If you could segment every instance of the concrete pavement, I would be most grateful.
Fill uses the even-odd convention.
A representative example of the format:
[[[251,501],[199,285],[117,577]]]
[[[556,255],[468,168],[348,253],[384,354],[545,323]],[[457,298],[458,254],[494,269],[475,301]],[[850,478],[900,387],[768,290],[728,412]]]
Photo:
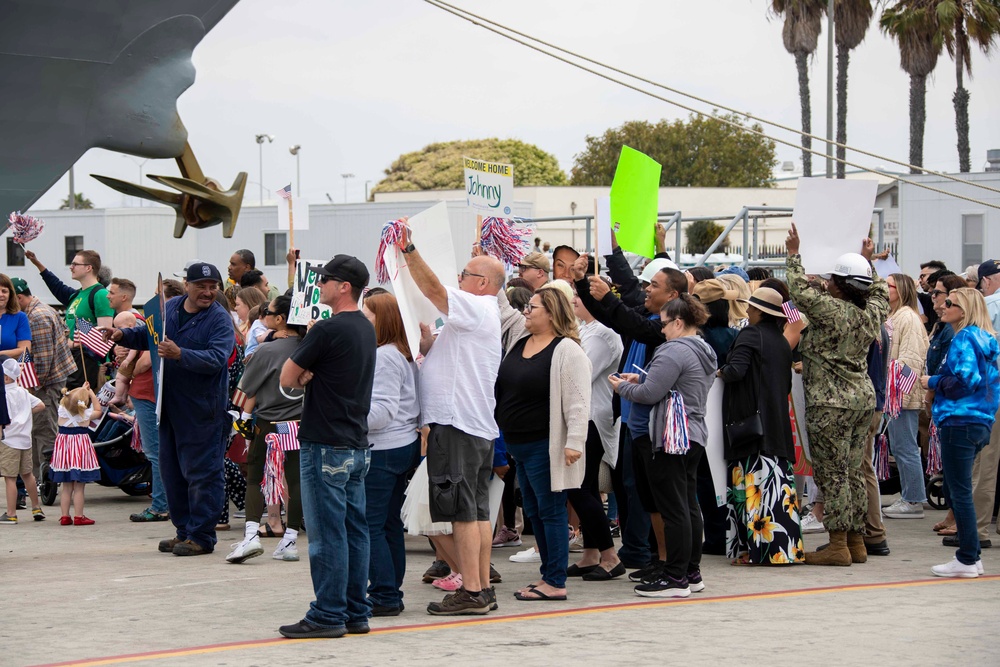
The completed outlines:
[[[892,555],[847,568],[784,567],[733,567],[724,557],[706,556],[702,568],[707,590],[682,601],[650,601],[635,596],[627,579],[599,583],[571,580],[566,602],[518,602],[512,596],[515,589],[537,578],[537,565],[509,563],[513,548],[494,550],[494,561],[505,581],[497,586],[500,609],[487,617],[436,618],[425,614],[425,605],[443,594],[419,579],[433,558],[425,539],[408,538],[409,569],[404,589],[407,609],[400,617],[372,619],[372,634],[335,640],[289,641],[277,635],[277,626],[301,619],[312,597],[305,538],[300,543],[301,563],[276,562],[269,557],[278,540],[264,540],[265,555],[238,566],[223,561],[230,543],[242,537],[241,525],[220,535],[219,551],[209,556],[181,558],[157,552],[157,541],[171,535],[169,523],[132,524],[127,515],[144,507],[148,499],[129,498],[117,490],[88,485],[87,513],[98,522],[90,527],[59,526],[57,507],[49,508],[46,522],[30,522],[30,511],[19,511],[20,525],[0,527],[0,605],[6,616],[0,636],[0,664],[9,667],[58,663],[78,665],[304,665],[330,660],[353,665],[383,664],[432,665],[460,662],[549,666],[576,663],[674,664],[769,663],[804,665],[999,665],[1000,651],[995,641],[1000,598],[1000,548],[983,551],[986,576],[972,581],[932,578],[929,568],[953,557],[930,528],[944,513],[929,511],[923,520],[887,520]],[[807,536],[807,549],[826,540],[822,534]]]

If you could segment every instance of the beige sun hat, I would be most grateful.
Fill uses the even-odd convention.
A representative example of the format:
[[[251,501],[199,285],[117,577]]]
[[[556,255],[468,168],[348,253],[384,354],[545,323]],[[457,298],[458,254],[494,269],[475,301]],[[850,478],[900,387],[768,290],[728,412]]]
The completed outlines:
[[[765,287],[761,287],[754,291],[748,299],[740,299],[740,301],[754,307],[761,312],[778,317],[783,319],[787,317],[782,309],[783,300],[780,294],[774,289]]]

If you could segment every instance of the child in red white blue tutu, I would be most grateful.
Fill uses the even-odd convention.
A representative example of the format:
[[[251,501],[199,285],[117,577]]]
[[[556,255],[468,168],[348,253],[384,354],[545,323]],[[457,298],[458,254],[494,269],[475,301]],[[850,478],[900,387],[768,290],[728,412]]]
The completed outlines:
[[[58,409],[58,434],[55,441],[51,463],[51,480],[62,484],[60,525],[92,525],[95,521],[83,515],[85,483],[100,480],[100,468],[90,436],[89,426],[93,416],[98,410],[98,399],[91,389],[88,382],[81,387],[70,391],[65,390]],[[71,503],[74,509],[74,517],[69,516]]]

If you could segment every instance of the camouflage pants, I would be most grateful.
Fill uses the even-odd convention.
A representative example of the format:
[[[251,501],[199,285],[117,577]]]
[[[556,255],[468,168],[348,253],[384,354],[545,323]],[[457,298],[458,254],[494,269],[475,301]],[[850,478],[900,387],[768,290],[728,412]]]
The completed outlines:
[[[863,463],[866,441],[872,418],[872,411],[861,411],[819,406],[806,408],[806,423],[815,481],[825,497],[823,522],[828,530],[861,532],[864,527],[867,510],[867,498]]]

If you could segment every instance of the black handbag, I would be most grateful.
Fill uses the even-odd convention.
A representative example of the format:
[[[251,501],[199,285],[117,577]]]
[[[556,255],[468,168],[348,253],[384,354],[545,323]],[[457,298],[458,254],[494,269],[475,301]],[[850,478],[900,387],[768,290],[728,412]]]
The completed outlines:
[[[737,421],[729,422],[725,424],[726,433],[731,447],[735,448],[762,439],[764,435],[763,423],[759,407],[762,371],[758,364],[757,373],[757,390],[754,397],[754,404],[757,408],[753,414]],[[732,393],[731,391],[728,412],[732,413]],[[761,361],[763,356],[763,341],[761,337]],[[751,358],[750,370],[753,371],[753,362]]]

